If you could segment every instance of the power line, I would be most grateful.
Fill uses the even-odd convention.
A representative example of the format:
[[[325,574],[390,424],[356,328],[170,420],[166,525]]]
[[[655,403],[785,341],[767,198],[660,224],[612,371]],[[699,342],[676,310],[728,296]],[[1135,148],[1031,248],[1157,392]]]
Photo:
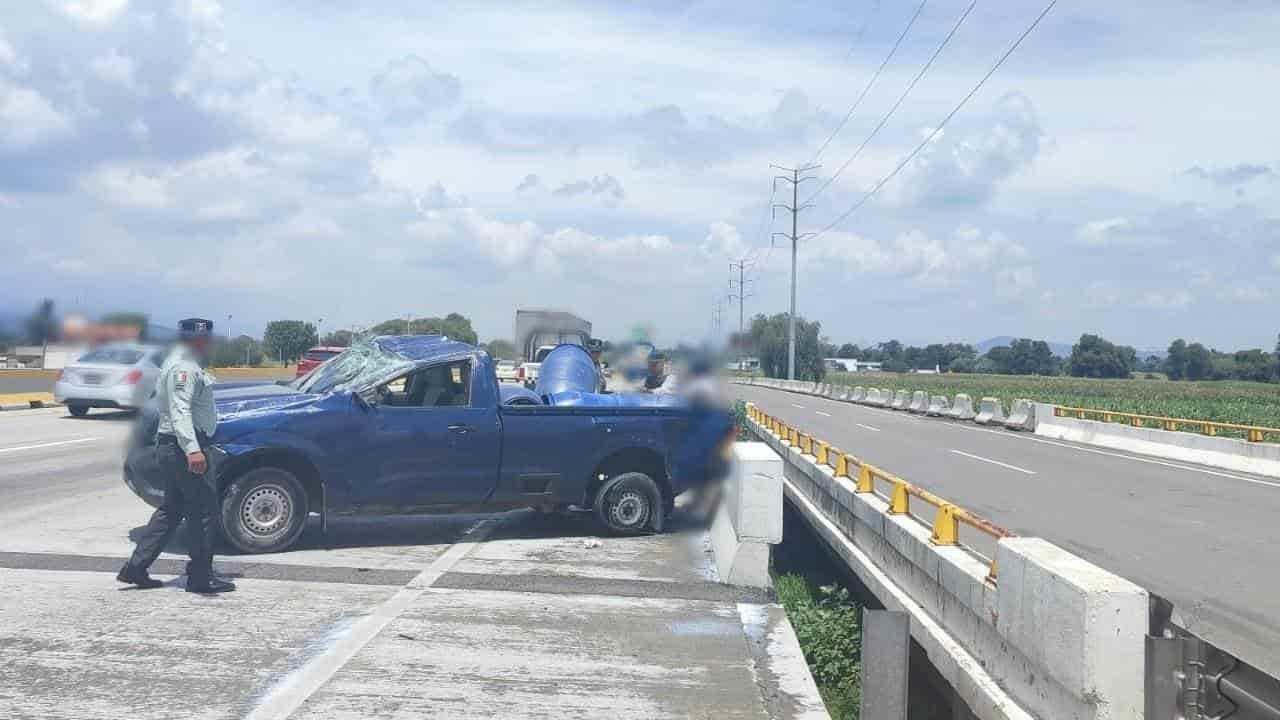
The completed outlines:
[[[862,152],[892,117],[919,82],[929,70],[977,4],[977,0],[973,0],[960,16],[926,63],[907,86],[894,104],[848,159],[840,167],[837,171],[824,181],[805,202],[811,202],[836,180]]]
[[[1036,18],[959,103],[952,109],[921,143],[914,148],[891,172],[880,180],[851,207],[815,234],[815,237],[823,235],[845,220],[864,205],[890,181],[900,173],[941,131],[959,111],[985,84],[1057,4],[1058,0],[1051,0]]]
[[[816,162],[823,152],[845,126],[898,50],[907,35],[922,12],[929,0],[922,0],[907,25],[897,39],[891,49],[859,95],[844,117],[815,153],[809,164]]]

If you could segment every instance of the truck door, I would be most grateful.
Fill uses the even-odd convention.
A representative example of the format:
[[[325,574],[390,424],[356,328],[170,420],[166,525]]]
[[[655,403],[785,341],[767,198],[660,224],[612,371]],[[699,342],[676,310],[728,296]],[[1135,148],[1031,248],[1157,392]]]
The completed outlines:
[[[496,483],[499,464],[501,437],[496,406],[472,407],[472,360],[459,360],[420,368],[381,387],[372,414],[371,436],[363,451],[364,478],[359,471],[352,479],[353,496],[358,504],[381,504],[405,506],[479,502],[489,496]]]

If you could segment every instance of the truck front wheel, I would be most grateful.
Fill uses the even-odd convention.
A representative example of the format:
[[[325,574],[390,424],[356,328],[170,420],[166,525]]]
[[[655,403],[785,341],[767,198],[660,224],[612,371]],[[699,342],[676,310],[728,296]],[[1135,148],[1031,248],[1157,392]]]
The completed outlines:
[[[223,491],[221,507],[222,522],[226,537],[233,546],[245,553],[264,553],[281,551],[293,544],[304,529],[308,513],[305,491],[293,474],[283,469],[274,467],[257,467],[235,479]]]
[[[597,517],[609,530],[621,534],[635,535],[651,531],[660,531],[663,505],[660,491],[655,483],[648,475],[638,472],[627,472],[608,479],[597,492],[594,507]]]

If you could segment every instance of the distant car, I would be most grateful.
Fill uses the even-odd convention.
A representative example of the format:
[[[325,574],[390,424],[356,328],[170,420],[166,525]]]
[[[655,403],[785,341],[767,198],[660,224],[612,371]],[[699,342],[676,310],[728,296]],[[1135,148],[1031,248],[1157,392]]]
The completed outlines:
[[[346,348],[342,347],[318,346],[305,351],[297,364],[296,377],[301,377],[309,373],[317,367],[332,358],[342,353]]]
[[[91,407],[131,410],[141,408],[152,394],[165,356],[165,350],[154,346],[130,344],[108,344],[90,351],[60,371],[54,385],[54,400],[67,406],[71,415],[78,417],[86,415]]]
[[[501,360],[496,362],[495,367],[497,378],[499,382],[518,382],[518,368],[516,362],[511,360]]]
[[[544,345],[536,349],[533,361],[522,362],[517,369],[517,381],[522,383],[527,387],[531,388],[535,386],[538,380],[540,365],[547,355],[558,346],[553,345]]]

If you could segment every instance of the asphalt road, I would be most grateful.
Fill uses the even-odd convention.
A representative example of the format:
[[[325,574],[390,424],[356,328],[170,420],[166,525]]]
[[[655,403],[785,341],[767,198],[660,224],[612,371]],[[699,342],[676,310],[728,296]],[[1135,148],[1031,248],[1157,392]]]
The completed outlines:
[[[1280,547],[1275,530],[1280,519],[1280,480],[1139,456],[1018,433],[770,389],[735,385],[735,394],[788,423],[983,516],[1016,533],[1049,540],[1172,601],[1185,627],[1274,675],[1280,675]]]
[[[499,514],[332,518],[325,538],[314,518],[295,549],[270,555],[218,555],[214,567],[240,585],[236,593],[209,598],[182,592],[184,553],[178,536],[152,570],[166,587],[138,592],[113,580],[151,510],[120,481],[120,456],[131,423],[124,413],[98,412],[72,419],[63,408],[0,412],[0,718],[19,720],[122,717],[152,720],[171,718],[352,718],[492,717],[567,718],[646,717],[788,718],[819,701],[796,644],[780,654],[777,628],[785,616],[758,591],[718,584],[703,530],[687,521],[675,532],[636,538],[601,537],[591,519],[547,517],[527,510]]]

